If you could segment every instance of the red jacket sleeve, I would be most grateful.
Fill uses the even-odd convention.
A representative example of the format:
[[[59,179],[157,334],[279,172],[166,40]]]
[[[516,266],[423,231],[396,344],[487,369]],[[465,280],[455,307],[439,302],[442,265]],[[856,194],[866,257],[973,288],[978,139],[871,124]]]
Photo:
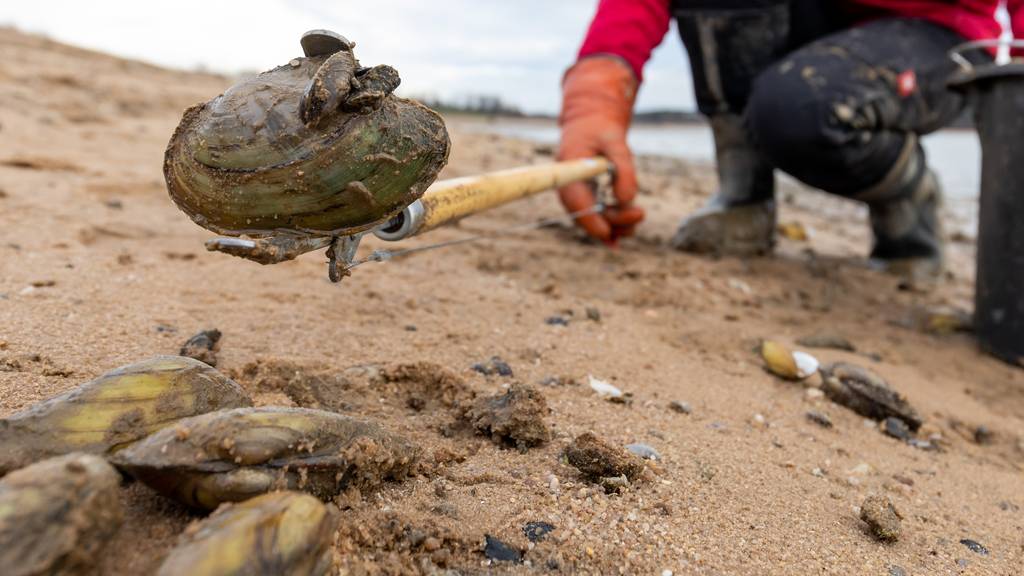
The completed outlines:
[[[579,53],[579,58],[597,54],[611,54],[623,58],[633,70],[638,80],[642,80],[642,71],[652,52],[662,41],[669,28],[670,20],[669,0],[600,0],[597,11]]]
[[[1016,39],[1024,39],[1024,0],[1007,0],[1006,6],[1010,19],[1011,27],[1013,35]]]

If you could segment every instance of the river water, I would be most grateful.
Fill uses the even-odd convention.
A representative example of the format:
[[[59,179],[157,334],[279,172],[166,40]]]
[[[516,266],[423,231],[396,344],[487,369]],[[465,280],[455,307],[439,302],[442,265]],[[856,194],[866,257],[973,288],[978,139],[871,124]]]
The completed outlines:
[[[971,130],[943,130],[927,136],[922,140],[931,166],[940,177],[944,187],[947,204],[967,229],[973,229],[976,217],[980,180],[981,150],[976,133]],[[699,163],[712,163],[714,159],[714,145],[710,129],[705,125],[638,125],[631,128],[628,141],[634,153],[640,155],[659,155],[676,157]],[[493,133],[548,144],[556,143],[559,138],[558,126],[553,122],[533,120],[513,120],[500,119],[489,122],[471,123],[466,128],[477,131]]]

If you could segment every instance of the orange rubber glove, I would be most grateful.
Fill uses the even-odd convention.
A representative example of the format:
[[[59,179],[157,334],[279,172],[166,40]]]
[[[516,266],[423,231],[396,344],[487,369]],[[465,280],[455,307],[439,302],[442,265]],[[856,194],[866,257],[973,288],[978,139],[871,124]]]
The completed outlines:
[[[626,142],[626,135],[630,124],[637,87],[637,81],[628,65],[614,57],[594,56],[581,60],[568,70],[563,81],[563,104],[559,121],[562,132],[558,160],[570,160],[600,155],[605,157],[615,165],[615,179],[613,185],[615,203],[602,212],[578,217],[576,223],[591,236],[613,246],[618,238],[632,235],[637,224],[643,220],[644,213],[641,208],[632,204],[636,194],[637,183],[632,154]],[[595,205],[593,190],[589,184],[580,182],[567,185],[559,190],[560,198],[566,210],[571,213],[587,209]]]

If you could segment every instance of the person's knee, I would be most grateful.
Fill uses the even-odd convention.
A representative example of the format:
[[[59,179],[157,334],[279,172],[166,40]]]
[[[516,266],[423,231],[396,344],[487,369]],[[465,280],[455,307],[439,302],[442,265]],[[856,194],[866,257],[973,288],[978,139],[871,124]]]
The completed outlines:
[[[823,95],[815,86],[814,69],[791,60],[786,60],[768,69],[757,78],[746,110],[746,120],[752,139],[765,155],[780,168],[788,171],[796,161],[798,169],[800,161],[825,153],[834,146],[830,133],[830,111],[832,98]]]
[[[798,59],[786,59],[763,72],[756,81],[746,111],[747,128],[753,141],[763,155],[778,168],[812,186],[842,194],[847,192],[844,179],[857,169],[856,164],[861,157],[869,154],[876,131],[872,125],[870,105],[858,105],[864,99],[856,96],[856,87],[846,85],[833,74],[826,78],[812,62],[802,62]]]

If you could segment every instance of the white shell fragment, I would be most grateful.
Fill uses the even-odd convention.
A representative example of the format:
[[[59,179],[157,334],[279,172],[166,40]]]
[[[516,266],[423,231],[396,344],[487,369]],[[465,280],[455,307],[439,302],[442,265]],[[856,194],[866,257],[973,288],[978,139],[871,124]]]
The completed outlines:
[[[641,458],[649,460],[659,461],[661,457],[658,451],[652,447],[648,445],[640,443],[632,443],[625,446],[626,450]]]
[[[623,397],[623,392],[615,386],[607,382],[594,377],[593,375],[588,375],[590,388],[601,397],[606,398],[619,398]]]
[[[792,354],[797,366],[797,376],[800,380],[806,378],[814,374],[818,371],[820,364],[818,360],[814,356],[802,351],[794,351]]]

